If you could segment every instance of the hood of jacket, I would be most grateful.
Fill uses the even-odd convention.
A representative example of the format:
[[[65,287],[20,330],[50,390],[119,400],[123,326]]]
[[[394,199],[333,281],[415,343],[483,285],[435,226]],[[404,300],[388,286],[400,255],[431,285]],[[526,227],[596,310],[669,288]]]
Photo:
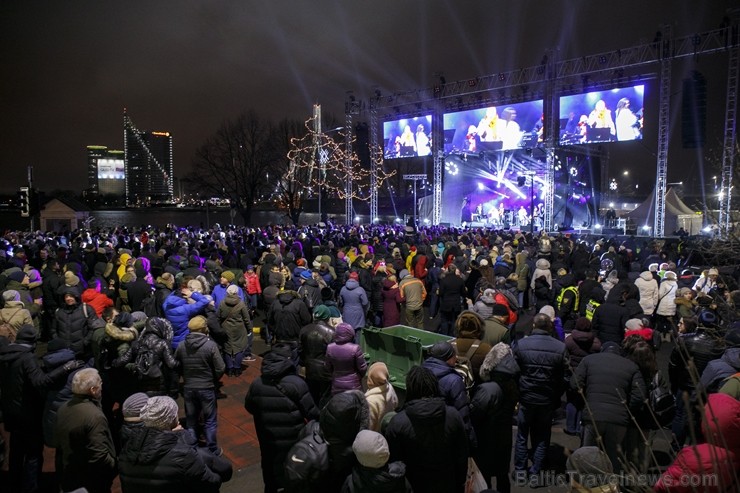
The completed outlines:
[[[740,371],[740,347],[731,347],[725,350],[721,358],[723,361],[737,370]]]
[[[225,306],[233,307],[237,305],[241,300],[238,295],[234,294],[230,294],[225,297],[223,302],[227,305]]]
[[[349,279],[345,284],[345,287],[349,290],[353,290],[359,287],[360,285],[358,281],[353,279]]]
[[[42,357],[42,361],[45,367],[49,370],[60,366],[66,363],[75,359],[75,355],[74,351],[68,348],[63,348],[55,351],[49,352]]]
[[[134,429],[133,433],[129,436],[127,445],[121,452],[121,459],[134,464],[155,466],[179,441],[177,432],[165,431],[142,426]]]
[[[345,344],[354,341],[355,332],[351,325],[344,323],[338,324],[335,328],[335,332],[333,340],[335,342],[338,344]]]
[[[571,333],[571,336],[577,343],[589,345],[592,344],[595,338],[595,335],[593,331],[583,331],[574,329]]]
[[[343,443],[351,445],[358,432],[367,428],[369,424],[369,407],[363,392],[356,390],[351,390],[334,395],[321,411],[319,420],[321,429],[328,442]]]
[[[393,281],[389,279],[385,279],[384,281],[383,279],[383,289],[388,290],[392,289],[394,285],[398,284],[397,283],[397,281]]]
[[[283,305],[288,305],[295,300],[299,300],[300,298],[297,292],[292,290],[285,290],[280,292],[277,296],[276,301]]]
[[[105,334],[112,339],[124,342],[128,342],[132,341],[138,337],[138,331],[133,328],[122,328],[110,322],[105,325]]]
[[[173,327],[167,319],[158,317],[152,317],[147,320],[145,331],[146,334],[152,334],[170,343],[171,343],[174,333]]]
[[[728,449],[735,453],[740,449],[740,402],[731,396],[723,393],[715,393],[709,395],[705,408],[706,416],[706,420],[702,420],[702,428],[708,440],[708,442],[716,446]]]
[[[479,373],[483,381],[491,381],[491,375],[495,372],[502,373],[513,376],[520,374],[520,369],[512,352],[509,345],[502,343],[497,343],[489,352],[481,365]]]
[[[539,259],[535,264],[536,268],[542,270],[549,270],[550,268],[550,263],[548,260],[544,259]]]
[[[296,374],[297,371],[296,366],[287,351],[281,349],[277,350],[273,349],[264,355],[262,365],[261,373],[264,378],[271,381],[279,381],[284,375]]]
[[[190,332],[185,338],[185,349],[190,353],[196,352],[206,344],[209,340],[208,334]]]
[[[445,421],[446,405],[444,399],[440,397],[428,398],[416,399],[406,403],[404,409],[411,420],[415,423],[428,426],[439,426]]]
[[[654,280],[654,278],[651,272],[649,271],[645,271],[641,273],[639,277],[643,280],[646,281]]]

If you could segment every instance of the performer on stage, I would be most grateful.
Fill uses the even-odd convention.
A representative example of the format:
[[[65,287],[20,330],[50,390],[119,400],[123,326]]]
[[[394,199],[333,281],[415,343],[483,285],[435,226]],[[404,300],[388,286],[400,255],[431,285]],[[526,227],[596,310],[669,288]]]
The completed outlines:
[[[520,227],[527,226],[529,223],[529,217],[526,210],[524,206],[520,206],[520,207],[517,213],[519,225]]]
[[[489,209],[487,214],[488,220],[489,225],[497,226],[497,227],[501,225],[501,217],[499,213],[499,209],[498,209],[492,204]]]

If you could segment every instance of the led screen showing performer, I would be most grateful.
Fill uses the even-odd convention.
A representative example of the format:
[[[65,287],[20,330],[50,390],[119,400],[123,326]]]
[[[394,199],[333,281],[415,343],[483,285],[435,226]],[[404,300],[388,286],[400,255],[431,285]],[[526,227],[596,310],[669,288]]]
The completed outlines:
[[[458,151],[476,153],[485,151],[508,150],[535,147],[542,132],[542,122],[543,100],[491,106],[469,110],[447,113],[443,116],[444,136],[444,149],[447,153]]]
[[[383,122],[383,135],[384,141],[383,150],[385,159],[390,159],[425,156],[431,155],[432,137],[432,114]]]
[[[561,145],[568,145],[618,141],[641,140],[643,135],[644,97],[644,85],[629,86],[560,97],[560,125],[559,140]]]

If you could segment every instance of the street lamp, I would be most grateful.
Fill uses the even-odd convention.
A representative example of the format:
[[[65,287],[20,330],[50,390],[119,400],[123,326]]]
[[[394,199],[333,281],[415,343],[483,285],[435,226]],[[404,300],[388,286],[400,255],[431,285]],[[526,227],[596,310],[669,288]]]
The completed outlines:
[[[404,180],[413,180],[413,214],[414,228],[418,227],[417,226],[417,182],[420,180],[425,180],[428,176],[425,174],[406,174],[402,176]]]

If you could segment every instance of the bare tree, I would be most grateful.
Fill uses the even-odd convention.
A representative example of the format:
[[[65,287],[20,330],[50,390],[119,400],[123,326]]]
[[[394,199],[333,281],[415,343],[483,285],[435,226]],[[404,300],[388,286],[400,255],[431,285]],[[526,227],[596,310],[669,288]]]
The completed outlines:
[[[296,139],[300,139],[306,134],[306,128],[302,122],[285,119],[281,121],[276,127],[273,134],[273,140],[276,157],[277,170],[275,174],[274,187],[275,192],[274,201],[276,208],[282,212],[295,224],[299,223],[300,216],[304,209],[305,201],[310,190],[306,190],[306,183],[310,182],[310,168],[295,169],[295,164],[288,156],[292,149],[292,142]],[[300,159],[310,160],[310,156],[300,156]],[[310,153],[310,148],[305,150]]]
[[[250,224],[252,211],[267,186],[268,171],[274,169],[276,156],[271,140],[273,126],[266,120],[257,115],[253,110],[248,110],[239,115],[236,119],[224,122],[212,137],[197,150],[194,162],[195,170],[187,176],[186,181],[205,193],[221,197],[227,197],[236,208],[246,224]]]

